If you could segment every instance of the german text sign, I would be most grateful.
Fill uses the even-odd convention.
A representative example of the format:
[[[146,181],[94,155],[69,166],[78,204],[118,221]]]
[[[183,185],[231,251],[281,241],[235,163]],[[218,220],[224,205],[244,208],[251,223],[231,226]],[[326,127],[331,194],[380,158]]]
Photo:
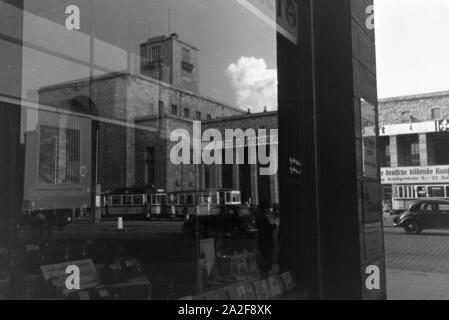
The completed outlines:
[[[92,260],[88,259],[86,260],[74,261],[51,265],[41,266],[41,270],[45,279],[51,283],[55,288],[60,288],[64,294],[70,293],[70,290],[66,286],[66,280],[71,275],[66,273],[69,266],[75,266],[79,269],[80,283],[80,290],[84,290],[98,286],[98,279],[96,269]]]

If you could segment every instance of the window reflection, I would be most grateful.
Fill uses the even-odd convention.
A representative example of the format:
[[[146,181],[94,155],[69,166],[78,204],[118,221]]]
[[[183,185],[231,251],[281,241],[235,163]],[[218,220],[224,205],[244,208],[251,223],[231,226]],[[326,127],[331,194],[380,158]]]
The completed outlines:
[[[277,129],[277,112],[276,30],[235,1],[207,0],[163,0],[29,1],[24,2],[24,21],[21,93],[14,96],[24,100],[23,115],[24,148],[25,152],[24,209],[19,227],[23,241],[50,247],[59,253],[52,256],[46,252],[40,252],[42,261],[24,260],[37,275],[41,266],[90,259],[103,268],[97,273],[114,275],[107,285],[129,284],[130,280],[142,279],[153,284],[152,298],[171,299],[202,293],[215,287],[222,287],[258,277],[256,216],[268,213],[263,225],[274,230],[280,219],[272,214],[272,206],[279,203],[278,174],[261,178],[258,164],[207,165],[194,163],[175,165],[170,159],[170,153],[176,142],[170,140],[170,132],[181,128],[193,136],[193,121],[201,121],[201,133],[211,128],[223,133],[225,129]],[[81,13],[81,29],[69,31],[65,26],[65,7],[70,4],[79,5]],[[137,257],[143,266],[135,278],[121,271],[124,264]],[[7,93],[5,80],[1,75],[3,93]],[[278,238],[272,231],[273,242]],[[192,158],[195,151],[188,149]],[[239,142],[248,145],[248,139]],[[201,278],[202,287],[196,287]]]
[[[39,156],[39,175],[40,183],[53,184],[69,184],[73,185],[79,184],[80,179],[79,175],[80,167],[80,130],[68,129],[62,129],[57,127],[41,126],[40,129]]]

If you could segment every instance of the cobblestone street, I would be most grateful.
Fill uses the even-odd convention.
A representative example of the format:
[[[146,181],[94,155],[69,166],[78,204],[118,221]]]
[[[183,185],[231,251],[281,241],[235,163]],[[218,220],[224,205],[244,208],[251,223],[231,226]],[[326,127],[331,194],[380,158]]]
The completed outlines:
[[[449,273],[449,231],[426,231],[420,235],[408,235],[401,229],[386,228],[385,233],[385,242],[387,265],[388,269],[415,271],[437,273]]]
[[[388,297],[391,300],[449,300],[449,231],[443,230],[427,231],[420,235],[408,235],[401,229],[387,227],[385,230],[385,241],[387,268],[387,275]]]

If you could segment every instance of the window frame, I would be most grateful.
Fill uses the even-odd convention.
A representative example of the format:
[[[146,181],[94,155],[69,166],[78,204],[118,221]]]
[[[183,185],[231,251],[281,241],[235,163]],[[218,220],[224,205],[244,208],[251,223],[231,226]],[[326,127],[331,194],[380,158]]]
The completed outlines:
[[[411,112],[409,111],[404,111],[402,112],[401,113],[401,123],[410,123],[411,121]]]
[[[437,107],[430,109],[431,115],[431,120],[441,120],[442,118],[442,112],[441,108]],[[434,114],[434,112],[438,112],[438,116],[437,118]]]
[[[171,109],[171,114],[175,116],[178,116],[178,110],[179,112],[178,107],[178,105],[172,104]]]
[[[183,114],[184,118],[186,118],[190,119],[190,108],[184,108]]]

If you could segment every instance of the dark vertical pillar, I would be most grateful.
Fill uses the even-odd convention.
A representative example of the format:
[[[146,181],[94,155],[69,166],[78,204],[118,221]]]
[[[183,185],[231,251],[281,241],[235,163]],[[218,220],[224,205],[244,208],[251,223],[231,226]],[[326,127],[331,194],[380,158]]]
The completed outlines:
[[[21,141],[21,107],[20,103],[21,89],[22,48],[20,39],[15,37],[22,34],[23,15],[22,11],[23,1],[4,0],[0,1],[0,5],[9,6],[0,11],[0,20],[8,22],[6,28],[0,31],[0,50],[1,54],[0,63],[0,148],[1,152],[0,159],[0,229],[0,240],[2,245],[14,246],[16,238],[16,220],[22,209],[24,172],[24,141]]]
[[[363,151],[365,147],[361,124],[361,100],[368,101],[373,110],[377,113],[377,94],[375,74],[374,33],[365,29],[364,17],[366,8],[373,1],[341,0],[311,0],[299,2],[299,43],[297,47],[279,35],[278,44],[280,151],[281,244],[281,268],[294,270],[300,283],[308,289],[311,298],[337,299],[376,299],[385,297],[385,275],[381,206],[377,207],[376,195],[381,183],[377,177],[364,177]],[[383,280],[381,290],[369,292],[365,289],[365,267],[372,264],[379,266]]]
[[[358,219],[358,210],[355,135],[352,64],[351,9],[349,0],[330,1],[326,0],[312,1],[312,14],[313,22],[312,39],[314,43],[315,94],[316,130],[316,148],[318,172],[316,179],[318,184],[317,195],[319,202],[317,213],[320,217],[320,223],[323,291],[322,298],[361,298],[360,245]]]
[[[366,27],[366,9],[373,1],[338,0],[312,0],[312,39],[313,43],[316,128],[316,149],[318,172],[316,179],[318,185],[317,192],[319,203],[317,214],[320,218],[319,222],[322,270],[322,298],[331,299],[377,299],[385,297],[385,274],[382,220],[380,198],[379,164],[376,148],[372,146],[372,140],[377,141],[378,129],[373,130],[374,136],[369,140],[367,136],[362,134],[362,117],[372,117],[372,129],[377,127],[377,98],[375,58],[374,32]],[[367,288],[366,283],[367,277],[366,268],[371,265],[380,268],[381,290],[372,290]]]
[[[0,158],[0,226],[6,230],[1,230],[2,235],[7,234],[6,239],[0,238],[0,240],[10,247],[14,246],[16,233],[16,220],[20,213],[22,208],[23,190],[23,167],[24,163],[23,158],[24,154],[23,144],[20,143],[20,122],[21,118],[20,105],[5,103],[0,101],[0,147],[2,151]]]
[[[310,5],[308,1],[298,1],[299,45],[295,45],[281,35],[278,35],[278,68],[279,130],[279,182],[281,210],[280,241],[280,264],[281,270],[293,270],[299,283],[307,288],[312,298],[320,298],[320,255],[318,217],[316,213],[317,202],[315,177],[316,173],[314,130],[313,88],[312,84],[313,74],[311,34]]]

